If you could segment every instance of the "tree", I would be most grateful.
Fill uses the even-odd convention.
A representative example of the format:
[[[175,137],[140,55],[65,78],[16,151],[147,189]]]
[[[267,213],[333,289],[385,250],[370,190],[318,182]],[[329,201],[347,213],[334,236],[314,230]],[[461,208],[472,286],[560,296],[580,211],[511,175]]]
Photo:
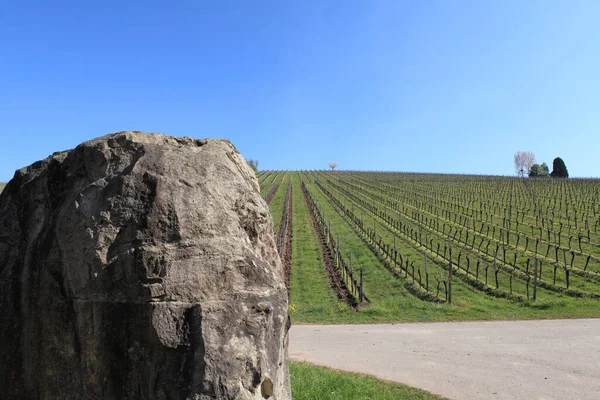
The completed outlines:
[[[553,169],[550,175],[554,178],[568,178],[569,176],[568,171],[564,162],[560,157],[558,157],[553,160]]]
[[[530,169],[528,174],[530,178],[541,177],[546,177],[549,175],[548,171],[548,167],[546,163],[543,163],[540,165],[536,163],[532,165]]]
[[[330,162],[329,164],[329,168],[330,167],[332,171],[338,166],[338,164],[334,162]]]
[[[541,167],[538,163],[532,165],[529,171],[529,174],[528,174],[530,178],[534,177],[538,177],[541,176]]]
[[[514,159],[515,169],[517,173],[520,177],[524,177],[528,173],[535,162],[535,155],[531,152],[520,151],[514,154]]]
[[[251,160],[247,160],[248,165],[252,168],[255,173],[258,173],[258,160],[257,160],[249,159]]]

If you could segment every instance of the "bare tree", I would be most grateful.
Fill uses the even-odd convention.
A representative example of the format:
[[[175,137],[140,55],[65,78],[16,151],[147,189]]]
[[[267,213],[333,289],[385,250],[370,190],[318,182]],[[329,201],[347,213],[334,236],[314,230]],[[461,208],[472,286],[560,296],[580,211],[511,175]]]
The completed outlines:
[[[332,171],[338,166],[338,164],[334,162],[330,162],[329,164],[329,168],[330,167]]]
[[[518,176],[523,177],[529,174],[529,170],[535,163],[535,156],[533,152],[525,151],[520,151],[514,154],[514,163],[516,172]]]

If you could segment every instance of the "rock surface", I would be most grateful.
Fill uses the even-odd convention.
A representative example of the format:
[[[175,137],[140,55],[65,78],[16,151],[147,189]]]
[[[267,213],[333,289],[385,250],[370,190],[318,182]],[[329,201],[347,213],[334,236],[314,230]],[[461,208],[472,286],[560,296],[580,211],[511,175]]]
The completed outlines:
[[[201,140],[135,132],[121,132],[86,142],[72,150],[58,153],[17,172],[0,196],[0,392],[3,399],[291,399],[287,365],[288,305],[282,267],[274,245],[272,220],[265,202],[261,199],[256,176],[232,144],[225,140]]]

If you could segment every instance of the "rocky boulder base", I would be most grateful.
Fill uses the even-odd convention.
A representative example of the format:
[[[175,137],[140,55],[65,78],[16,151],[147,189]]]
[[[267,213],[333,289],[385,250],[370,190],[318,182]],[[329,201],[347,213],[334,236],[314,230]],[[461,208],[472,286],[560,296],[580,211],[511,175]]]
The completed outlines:
[[[272,218],[261,196],[255,175],[232,144],[225,140],[201,140],[135,132],[121,132],[86,142],[72,150],[58,153],[17,172],[0,196],[0,397],[11,399],[291,399],[287,363],[288,301],[281,264],[274,243]]]

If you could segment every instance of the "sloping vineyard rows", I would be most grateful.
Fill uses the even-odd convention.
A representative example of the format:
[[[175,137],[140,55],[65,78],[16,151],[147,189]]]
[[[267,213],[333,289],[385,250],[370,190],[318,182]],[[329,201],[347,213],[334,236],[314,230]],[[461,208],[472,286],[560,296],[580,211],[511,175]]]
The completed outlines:
[[[415,267],[415,260],[410,260],[408,256],[403,257],[402,253],[397,250],[395,242],[393,247],[385,242],[381,236],[377,234],[376,230],[369,227],[365,227],[363,220],[357,216],[338,199],[333,196],[327,189],[322,186],[318,180],[314,180],[315,184],[340,213],[344,217],[351,221],[355,229],[367,244],[373,253],[392,274],[396,278],[404,277],[405,281],[404,287],[411,293],[422,300],[429,301],[440,302],[447,301],[451,295],[448,290],[449,281],[440,278],[441,275],[432,275],[432,280],[436,280],[436,285],[430,286],[430,274],[427,262],[427,255],[423,254],[423,263]],[[444,299],[439,298],[440,288],[443,283],[444,289]]]
[[[271,171],[267,172],[264,172],[258,177],[258,181],[261,195],[264,199],[266,195],[269,191],[273,185],[268,183],[269,182],[273,179],[273,177],[277,176],[278,172],[276,171]]]
[[[417,175],[411,177],[411,183],[400,181],[380,180],[375,173],[367,179],[362,175],[358,174],[348,174],[355,180],[359,180],[366,184],[377,182],[378,189],[384,191],[393,191],[402,187],[404,202],[416,201],[420,197],[430,197],[432,206],[470,216],[489,223],[496,219],[505,225],[509,222],[516,222],[520,219],[526,228],[536,223],[536,227],[545,223],[559,227],[564,221],[567,229],[581,229],[577,232],[567,231],[561,235],[573,235],[578,232],[583,237],[592,237],[591,232],[586,232],[593,225],[596,232],[600,223],[600,217],[596,216],[595,200],[591,199],[592,205],[579,204],[584,210],[578,213],[577,209],[572,210],[574,218],[572,220],[569,209],[565,214],[566,221],[561,220],[562,201],[552,207],[544,206],[536,199],[535,188],[537,183],[523,183],[528,181],[506,178],[481,178],[482,182],[475,182],[471,179],[465,178],[452,180],[448,178],[439,182]],[[423,179],[426,184],[421,181],[415,183],[415,176],[419,179]],[[590,223],[590,213],[594,213],[592,218],[593,224]],[[582,193],[582,197],[589,197]],[[530,203],[529,198],[534,198]],[[551,185],[548,181],[545,185]]]
[[[493,177],[349,171],[268,171],[258,175],[262,194],[270,206],[276,231],[276,244],[283,264],[288,292],[292,278],[292,293],[309,293],[308,287],[321,287],[321,294],[331,290],[354,311],[366,310],[355,315],[370,318],[398,312],[415,304],[415,310],[440,310],[434,303],[452,303],[457,313],[465,307],[475,310],[505,304],[527,309],[535,304],[524,300],[538,300],[534,308],[565,304],[593,310],[600,293],[600,185],[598,181],[547,181]],[[303,318],[318,321],[318,309],[341,311],[331,293],[326,306],[311,295],[295,298],[296,305],[301,304]],[[292,227],[292,210],[299,212],[300,226]],[[363,283],[374,301],[370,302],[364,295]],[[292,233],[302,236],[302,242],[295,242]],[[496,298],[507,299],[502,304]]]
[[[293,208],[292,201],[293,197],[292,190],[292,183],[290,180],[286,193],[281,220],[276,237],[276,246],[281,259],[284,271],[285,283],[289,293],[290,288],[291,254],[292,247],[291,243],[292,237],[292,222]]]
[[[278,183],[273,186],[264,198],[265,202],[268,204],[270,204],[278,189],[280,185]]]
[[[259,179],[259,184],[262,197],[266,201],[268,205],[275,195],[277,191],[279,186],[282,182],[285,175],[283,172],[279,171],[265,172]]]
[[[272,185],[277,179],[282,177],[284,173],[283,171],[269,171],[261,174],[259,178],[258,179],[259,185],[262,189],[263,188],[268,185]]]
[[[284,203],[286,198],[288,185],[293,179],[293,174],[285,172],[276,172],[277,176],[277,179],[271,183],[265,183],[265,187],[260,189],[264,199],[268,196],[268,205],[272,215],[274,226],[274,233],[278,232],[284,210]],[[268,179],[269,182],[273,180]],[[266,191],[262,189],[267,189]]]
[[[531,220],[540,219],[548,215],[559,219],[564,213],[564,219],[573,222],[573,227],[584,226],[586,219],[588,228],[591,224],[600,225],[599,214],[600,189],[598,180],[581,179],[559,180],[536,180],[502,177],[454,176],[446,175],[391,173],[351,173],[343,173],[356,178],[375,182],[383,188],[402,188],[420,195],[429,195],[450,202],[452,207],[458,210],[467,207],[477,211],[492,213],[498,217],[503,210],[503,216],[507,216],[507,212],[513,211],[520,216]]]
[[[504,266],[511,266],[513,270],[517,267],[522,266],[527,270],[530,262],[535,258],[540,260],[540,266],[544,262],[552,267],[553,275],[547,278],[553,281],[552,285],[556,285],[556,269],[563,271],[565,279],[561,282],[562,287],[552,287],[544,282],[540,283],[552,290],[565,291],[569,285],[569,276],[573,274],[588,279],[580,279],[576,284],[577,289],[567,290],[566,293],[575,296],[589,295],[595,298],[598,291],[596,274],[583,271],[573,267],[572,261],[575,257],[571,255],[571,263],[566,262],[566,251],[562,251],[562,263],[557,262],[556,259],[548,259],[539,252],[527,252],[514,246],[510,246],[506,241],[491,238],[475,230],[471,230],[472,240],[468,241],[469,227],[459,226],[452,232],[452,221],[446,220],[437,216],[429,215],[421,209],[414,210],[409,214],[404,207],[400,212],[409,217],[419,230],[424,226],[433,228],[439,232],[439,220],[443,221],[442,235],[446,235],[446,223],[448,228],[448,238],[466,248],[474,249],[476,240],[478,241],[477,251],[481,251],[483,242],[486,242],[486,256],[490,256],[489,248],[490,243],[494,252],[494,247],[500,248],[502,256],[502,262]],[[398,205],[390,202],[388,198],[386,202],[379,197],[379,203],[385,207],[391,205],[393,209],[399,209]],[[513,254],[509,254],[509,262],[506,258],[507,250],[511,250]],[[466,232],[464,240],[461,232],[464,228]]]
[[[374,221],[378,221],[383,228],[377,231],[375,223],[372,229],[368,228],[371,233],[380,232],[379,239],[381,241],[381,235],[385,234],[384,229],[393,235],[394,247],[396,246],[396,238],[404,239],[403,243],[407,243],[420,252],[424,248],[429,251],[432,258],[438,265],[443,266],[447,265],[453,267],[448,273],[453,273],[469,285],[478,290],[483,291],[492,296],[504,298],[511,298],[515,300],[522,300],[521,296],[513,295],[513,279],[512,275],[505,276],[496,264],[482,264],[480,273],[480,263],[477,259],[477,264],[472,267],[468,255],[466,258],[466,266],[461,262],[462,252],[459,252],[458,257],[453,260],[452,253],[452,249],[447,240],[444,244],[444,250],[443,255],[440,250],[439,241],[436,249],[431,239],[424,242],[416,238],[417,234],[411,227],[409,235],[408,224],[396,221],[392,218],[387,218],[378,214],[376,208],[368,202],[357,199],[357,207],[370,214]],[[495,289],[488,286],[488,269],[493,266],[493,271],[496,283]],[[505,290],[500,289],[501,283],[507,281]],[[450,275],[448,282],[449,286],[452,284]],[[444,261],[441,264],[436,258]],[[387,245],[389,250],[390,245]]]
[[[266,171],[262,171],[258,173],[257,177],[258,183],[260,187],[263,187],[265,180],[271,173],[272,172]]]
[[[357,178],[351,174],[348,182],[357,183],[376,196],[379,196],[382,203],[400,202],[404,208],[410,208],[417,213],[419,218],[431,218],[435,216],[436,220],[441,217],[454,226],[454,229],[462,235],[462,231],[471,229],[482,235],[485,227],[485,236],[515,250],[519,247],[519,242],[526,244],[522,252],[532,254],[536,257],[543,257],[547,262],[564,263],[564,256],[569,253],[570,265],[574,274],[594,279],[599,279],[600,259],[592,253],[600,248],[598,244],[594,242],[595,237],[588,228],[587,233],[578,232],[575,242],[570,223],[568,225],[568,237],[564,239],[565,235],[562,231],[562,222],[559,220],[559,231],[554,231],[549,225],[545,225],[544,217],[535,219],[536,226],[531,225],[524,218],[526,212],[520,213],[516,208],[514,220],[509,217],[512,213],[511,208],[503,211],[505,216],[497,216],[493,212],[489,213],[485,206],[478,209],[462,203],[458,205],[442,199],[437,196],[424,195],[408,188],[401,194],[391,189],[389,185],[378,186],[369,181]],[[459,195],[450,197],[457,200]],[[574,243],[578,244],[578,249],[574,248]],[[493,207],[497,211],[500,207]]]
[[[600,226],[600,216],[597,211],[596,199],[589,199],[590,203],[578,202],[580,209],[576,208],[569,211],[565,204],[565,214],[561,211],[562,202],[555,203],[554,207],[544,206],[536,199],[540,197],[534,191],[538,186],[542,191],[545,186],[552,186],[551,182],[546,182],[540,187],[539,182],[527,183],[518,179],[498,178],[488,186],[493,186],[494,190],[480,190],[476,193],[469,195],[469,191],[474,192],[471,188],[463,182],[451,187],[443,187],[441,183],[434,188],[427,188],[424,194],[434,198],[433,206],[437,207],[439,202],[447,203],[451,210],[478,220],[488,223],[495,221],[498,226],[502,220],[502,226],[512,225],[514,231],[521,231],[526,234],[533,228],[532,236],[542,227],[542,240],[546,237],[547,241],[557,243],[561,242],[567,244],[570,236],[573,244],[575,239],[581,243],[580,251],[584,251],[586,246],[592,250],[597,247],[600,236],[596,234]],[[423,191],[413,184],[405,187],[405,191],[412,192],[410,197],[423,195]],[[597,192],[598,182],[586,182],[589,188],[589,192]],[[508,197],[503,204],[494,199],[503,197],[502,193],[508,192]],[[586,192],[580,191],[579,195],[583,198],[589,198]],[[551,230],[552,236],[547,238],[547,229]],[[569,184],[577,185],[576,180]],[[567,183],[561,184],[568,189]],[[529,197],[534,199],[529,203]],[[389,184],[383,187],[390,188]]]
[[[477,233],[475,226],[475,222],[473,222],[472,233],[479,237],[476,239],[480,240],[479,248],[485,239],[488,245],[492,242],[502,247],[505,252],[507,249],[512,250],[515,257],[513,264],[516,262],[517,252],[522,258],[527,255],[544,260],[548,263],[564,270],[567,278],[571,274],[583,277],[589,280],[598,281],[600,276],[598,273],[591,271],[585,271],[589,262],[592,257],[588,255],[583,270],[576,267],[574,263],[576,252],[572,251],[569,252],[569,262],[567,262],[567,249],[557,247],[554,252],[554,257],[548,257],[550,246],[546,250],[545,254],[538,250],[538,241],[536,240],[535,248],[530,251],[527,250],[529,239],[526,238],[524,249],[519,249],[518,246],[520,236],[518,236],[514,245],[508,239],[508,230],[506,241],[503,234],[497,240],[494,236],[495,226],[491,237],[489,235],[489,225],[485,234],[483,234],[484,223]],[[411,212],[411,216],[422,224],[431,222],[434,216],[422,209],[417,209]],[[454,227],[454,232],[453,239],[458,233],[459,237],[459,241],[462,241],[462,232],[464,227],[467,236],[463,241],[468,243],[469,224],[462,225],[462,220],[459,225]],[[395,211],[397,208],[395,203],[388,197],[378,193],[378,201],[385,206],[391,205]],[[443,219],[443,232],[448,224],[449,234],[451,234],[452,225],[457,223],[449,219]],[[436,212],[435,219],[437,225],[440,219]],[[472,237],[471,247],[473,247],[476,238]],[[406,215],[406,206],[402,210]],[[582,289],[587,285],[582,285]],[[427,219],[427,215],[429,215],[429,220]],[[520,261],[524,262],[524,258]]]
[[[351,258],[349,265],[345,260],[341,252],[339,241],[336,241],[330,226],[326,221],[323,214],[314,200],[302,180],[301,188],[310,213],[314,228],[316,233],[319,237],[323,252],[324,259],[332,287],[336,292],[337,296],[349,304],[354,311],[358,310],[359,304],[369,301],[363,291],[362,276],[362,269],[360,269],[357,275],[353,268]]]
[[[493,258],[488,250],[484,257],[480,254],[473,254],[467,243],[458,245],[446,235],[429,229],[429,224],[415,223],[404,218],[399,218],[401,213],[394,217],[388,214],[385,206],[380,209],[375,205],[379,202],[371,198],[360,198],[357,193],[365,193],[361,188],[353,187],[346,182],[342,187],[327,179],[328,184],[346,197],[381,221],[394,235],[395,242],[397,233],[416,248],[422,249],[426,248],[437,257],[449,262],[462,280],[477,288],[495,296],[521,299],[519,295],[513,295],[513,286],[521,289],[529,298],[530,284],[536,285],[538,280],[542,274],[542,262],[539,263],[539,273],[532,277],[533,271],[533,262],[527,261],[526,271],[518,271],[513,261],[512,265],[506,262],[504,249],[502,262],[498,258],[499,245],[493,252]],[[550,290],[563,291],[575,296],[585,296],[595,297],[595,294],[585,294],[578,291],[567,291],[563,288],[544,282],[539,279],[540,285]],[[495,281],[495,289],[488,286],[488,268],[492,265]],[[451,243],[458,248],[458,257],[452,261],[452,248]],[[521,279],[525,285],[513,284],[513,278]],[[432,237],[428,239],[426,234],[423,242],[423,231],[428,231]],[[501,283],[505,283],[505,290],[500,289]],[[444,244],[444,253],[440,249],[440,244]],[[394,204],[386,203],[395,209]],[[375,228],[369,234],[374,235]],[[556,264],[553,272],[556,274]],[[388,243],[387,250],[391,247]],[[437,243],[433,243],[435,238]],[[480,275],[480,265],[482,270]],[[485,281],[483,278],[485,272]]]

